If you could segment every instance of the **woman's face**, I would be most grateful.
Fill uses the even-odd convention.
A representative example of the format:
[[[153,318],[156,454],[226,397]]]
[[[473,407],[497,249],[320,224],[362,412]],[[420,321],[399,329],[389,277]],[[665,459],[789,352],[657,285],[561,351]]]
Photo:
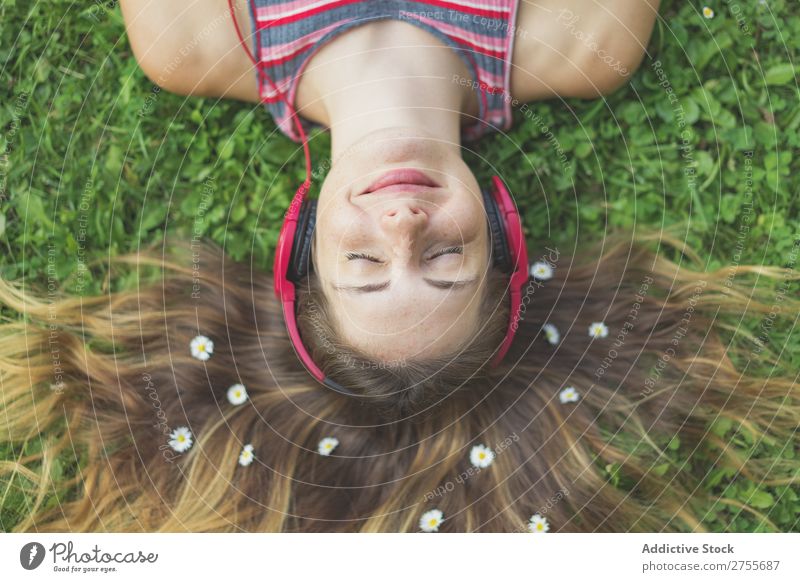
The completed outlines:
[[[409,358],[442,355],[468,341],[478,328],[480,306],[489,260],[489,232],[484,206],[477,181],[460,157],[459,148],[400,128],[372,133],[337,157],[322,186],[318,205],[314,245],[314,267],[330,305],[335,325],[347,343],[383,362],[402,362]]]

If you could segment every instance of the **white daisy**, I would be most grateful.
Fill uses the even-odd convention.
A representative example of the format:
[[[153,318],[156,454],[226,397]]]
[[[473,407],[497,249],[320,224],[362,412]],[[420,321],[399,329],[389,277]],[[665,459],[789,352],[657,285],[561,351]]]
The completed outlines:
[[[713,18],[715,14],[713,9],[707,6],[703,6],[702,12],[703,16],[707,19],[709,19]]]
[[[248,396],[247,392],[244,385],[238,383],[229,387],[227,391],[227,398],[230,403],[234,405],[238,405],[243,403],[247,400]]]
[[[546,533],[549,529],[549,524],[546,518],[537,513],[530,518],[528,526],[529,531],[533,533]]]
[[[318,450],[319,454],[327,456],[337,447],[339,443],[338,439],[331,437],[326,437],[321,440],[318,444]]]
[[[596,338],[604,338],[608,336],[609,331],[607,326],[602,322],[593,322],[589,327],[589,336]]]
[[[570,386],[565,388],[560,392],[559,397],[561,403],[575,402],[579,400],[579,395],[577,391],[574,387]]]
[[[188,427],[183,426],[176,428],[170,435],[171,439],[168,444],[177,452],[183,452],[189,449],[192,445],[192,435]]]
[[[532,264],[530,270],[530,274],[537,279],[542,280],[548,280],[552,278],[553,274],[553,270],[551,266],[547,262],[539,261]]]
[[[214,345],[213,341],[207,337],[202,335],[199,335],[192,339],[190,346],[192,356],[203,361],[208,360],[213,353]]]
[[[561,337],[559,331],[554,324],[546,323],[543,327],[547,341],[553,345],[557,345]]]
[[[239,456],[239,465],[246,466],[251,464],[254,458],[253,452],[253,448],[254,448],[252,444],[245,444]]]
[[[420,518],[419,525],[422,530],[426,532],[436,532],[441,524],[444,520],[442,511],[438,509],[433,509],[424,513]]]
[[[470,462],[476,467],[481,468],[485,468],[492,464],[495,454],[491,449],[482,445],[476,445],[471,449],[470,456]]]

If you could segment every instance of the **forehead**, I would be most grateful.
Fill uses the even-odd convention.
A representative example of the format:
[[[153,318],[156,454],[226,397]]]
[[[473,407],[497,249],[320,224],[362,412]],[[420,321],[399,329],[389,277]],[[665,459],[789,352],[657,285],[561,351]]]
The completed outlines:
[[[331,290],[325,291],[331,306],[332,323],[342,336],[345,342],[377,359],[390,360],[418,357],[422,355],[433,357],[454,351],[470,340],[480,325],[480,307],[486,283],[482,281],[475,289],[450,292],[430,288],[428,292],[411,285],[393,294],[388,292],[351,296]]]

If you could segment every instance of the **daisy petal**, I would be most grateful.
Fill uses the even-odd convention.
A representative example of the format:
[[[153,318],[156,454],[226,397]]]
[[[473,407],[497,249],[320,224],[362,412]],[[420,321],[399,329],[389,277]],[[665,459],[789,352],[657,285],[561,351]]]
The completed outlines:
[[[560,341],[561,338],[560,333],[556,326],[550,323],[545,323],[542,328],[545,334],[547,341],[552,345],[557,345]]]
[[[419,526],[422,531],[429,532],[436,532],[441,524],[444,520],[442,511],[438,509],[433,509],[424,513],[421,517],[419,522]]]
[[[495,454],[493,450],[481,444],[480,444],[473,447],[470,453],[470,460],[474,467],[485,468],[492,464],[495,457]]]
[[[191,355],[197,359],[204,361],[209,359],[213,352],[214,348],[214,344],[212,340],[206,336],[198,335],[191,340],[190,345]]]
[[[169,444],[172,449],[178,452],[183,452],[189,449],[193,445],[192,435],[188,427],[183,426],[175,429],[170,435],[170,439]]]
[[[338,445],[339,443],[338,439],[331,437],[327,437],[320,440],[318,444],[318,452],[320,455],[329,456]]]
[[[531,265],[530,270],[530,275],[539,280],[550,280],[553,276],[553,269],[549,263],[542,261],[537,261]]]
[[[254,459],[253,448],[254,450],[253,444],[245,444],[239,456],[239,464],[243,466],[247,466],[251,464]]]
[[[248,399],[248,395],[245,386],[239,383],[237,383],[228,388],[227,393],[227,398],[230,403],[234,405],[239,405],[243,403]]]
[[[604,322],[593,322],[589,327],[588,333],[591,337],[596,338],[603,338],[607,337],[609,332],[608,328]]]
[[[533,533],[546,533],[549,529],[549,524],[546,518],[537,513],[530,518],[528,525],[529,531]]]
[[[561,403],[575,402],[579,400],[579,395],[577,391],[574,387],[570,386],[565,388],[560,392],[559,397]]]

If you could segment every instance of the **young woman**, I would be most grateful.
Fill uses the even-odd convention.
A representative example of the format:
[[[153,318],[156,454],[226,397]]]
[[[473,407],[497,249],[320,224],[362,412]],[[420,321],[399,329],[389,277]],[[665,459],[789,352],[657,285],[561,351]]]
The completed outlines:
[[[245,44],[259,63],[258,76],[220,0],[180,5],[128,0],[122,6],[134,52],[149,78],[175,92],[265,101],[283,130],[296,140],[292,104],[304,121],[329,126],[332,136],[331,169],[322,186],[313,246],[314,273],[299,286],[298,317],[303,338],[320,368],[354,393],[351,397],[320,387],[301,365],[289,341],[271,276],[231,262],[212,244],[199,249],[182,242],[115,260],[119,264],[163,269],[163,276],[135,289],[93,298],[38,298],[16,285],[0,284],[0,301],[29,320],[3,324],[0,346],[3,391],[2,440],[26,446],[6,470],[17,474],[36,501],[16,531],[704,531],[712,495],[709,469],[724,471],[715,481],[743,476],[771,486],[796,481],[797,459],[741,458],[726,442],[737,429],[790,448],[800,416],[797,385],[790,379],[741,374],[731,358],[770,359],[767,346],[725,345],[716,332],[719,313],[771,313],[773,298],[767,288],[748,288],[741,274],[788,281],[799,278],[797,271],[747,266],[705,273],[698,255],[662,232],[645,239],[614,235],[576,259],[549,250],[529,286],[512,349],[498,368],[487,366],[509,326],[508,275],[490,266],[490,241],[478,183],[461,158],[462,140],[508,126],[511,104],[560,95],[596,97],[616,88],[640,61],[658,3],[346,2],[235,5]],[[81,461],[68,483],[52,483],[48,475],[59,456]],[[664,257],[666,246],[675,248],[677,264]],[[426,279],[450,282],[433,287]]]
[[[290,114],[293,107],[308,128],[312,122],[331,129],[331,166],[320,190],[312,252],[313,267],[298,306],[302,336],[313,355],[326,360],[322,342],[335,343],[337,353],[320,366],[341,384],[354,382],[348,363],[357,358],[395,367],[428,361],[431,372],[472,342],[503,297],[489,293],[491,279],[509,278],[490,266],[491,243],[480,185],[462,158],[462,136],[469,140],[511,126],[512,105],[554,96],[595,98],[624,83],[641,59],[657,13],[657,1],[575,2],[518,2],[511,0],[460,3],[402,1],[236,2],[234,18],[227,18],[228,0],[207,0],[185,4],[130,0],[122,2],[129,38],[141,67],[152,80],[172,92],[265,102],[287,137],[301,140]],[[313,333],[309,307],[317,306],[315,318],[325,331]]]

